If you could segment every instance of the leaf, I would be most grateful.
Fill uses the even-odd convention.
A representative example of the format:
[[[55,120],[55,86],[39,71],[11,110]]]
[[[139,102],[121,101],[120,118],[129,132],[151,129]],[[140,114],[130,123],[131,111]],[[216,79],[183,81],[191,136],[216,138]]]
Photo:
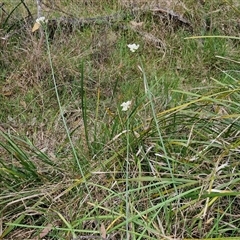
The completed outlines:
[[[21,100],[20,101],[20,106],[21,104],[24,108],[25,110],[27,107],[27,105],[25,101]]]
[[[133,27],[137,28],[138,27],[142,27],[144,23],[145,22],[142,22],[130,21],[130,23],[132,26]]]
[[[3,86],[2,89],[2,95],[7,96],[11,96],[13,94],[12,87],[8,84],[7,84]]]
[[[51,230],[52,228],[52,224],[48,224],[41,232],[39,236],[41,239],[45,237]]]
[[[4,92],[3,95],[8,97],[9,96],[10,96],[14,93],[11,91],[7,91],[9,92]]]
[[[104,225],[102,222],[101,226],[100,231],[102,239],[106,239],[106,230]]]
[[[34,32],[40,28],[41,24],[36,22],[35,23],[32,29],[32,32]]]

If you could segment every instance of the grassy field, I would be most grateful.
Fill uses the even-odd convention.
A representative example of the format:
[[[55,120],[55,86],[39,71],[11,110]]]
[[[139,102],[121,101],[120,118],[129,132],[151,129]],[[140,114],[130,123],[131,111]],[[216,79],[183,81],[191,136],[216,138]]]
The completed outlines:
[[[209,1],[185,0],[179,1],[71,0],[59,0],[43,1],[42,14],[49,21],[32,33],[32,28],[37,17],[36,1],[3,0],[4,5],[0,9],[0,159],[0,239],[72,239],[145,240],[164,239],[203,239],[240,240],[240,87],[239,83],[240,23],[240,3],[236,0],[215,0]],[[129,44],[135,44],[139,47],[134,51]]]

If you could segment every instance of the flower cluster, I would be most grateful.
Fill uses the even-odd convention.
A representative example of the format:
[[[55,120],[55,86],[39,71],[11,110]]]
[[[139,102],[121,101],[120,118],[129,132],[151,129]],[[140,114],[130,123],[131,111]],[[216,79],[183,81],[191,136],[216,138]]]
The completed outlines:
[[[32,29],[32,32],[34,32],[38,30],[43,24],[47,23],[47,19],[46,18],[42,16],[42,17],[37,18],[34,25]]]
[[[126,111],[130,108],[132,101],[126,101],[128,102],[123,102],[120,106],[122,107],[122,111]]]
[[[133,44],[129,44],[127,45],[131,52],[135,52],[139,47],[139,44],[134,44],[136,43]]]
[[[36,19],[36,23],[40,24],[40,25],[47,22],[47,19],[43,16],[41,17],[40,17]]]

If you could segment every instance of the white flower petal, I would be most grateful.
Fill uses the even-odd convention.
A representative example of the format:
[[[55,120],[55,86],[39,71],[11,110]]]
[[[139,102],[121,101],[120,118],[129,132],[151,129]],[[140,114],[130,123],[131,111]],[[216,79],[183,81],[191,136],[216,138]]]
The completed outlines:
[[[128,102],[123,102],[120,106],[122,107],[122,111],[126,111],[130,108],[132,101],[126,101]]]
[[[131,52],[135,52],[139,47],[139,44],[134,44],[136,43],[133,44],[129,44],[127,45]]]
[[[46,18],[43,16],[41,17],[40,17],[36,19],[36,23],[40,24],[45,23],[47,22]]]

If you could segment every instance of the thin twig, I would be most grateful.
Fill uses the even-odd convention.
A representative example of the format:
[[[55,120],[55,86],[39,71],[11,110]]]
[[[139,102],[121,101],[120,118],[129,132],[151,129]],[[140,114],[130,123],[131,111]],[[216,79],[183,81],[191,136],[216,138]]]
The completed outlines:
[[[40,0],[36,0],[37,6],[37,16],[38,18],[42,17],[42,1]]]
[[[36,0],[37,6],[37,14],[38,18],[42,17],[42,0]],[[43,42],[44,36],[44,32],[41,26],[40,29],[40,39],[38,45],[38,49],[37,49],[39,53],[42,44]]]
[[[30,16],[33,20],[33,17],[29,9],[25,3],[24,0],[21,0],[21,2],[27,11],[29,17]]]
[[[8,15],[8,14],[3,7],[4,5],[4,3],[1,3],[0,6],[0,10],[1,8],[3,12]]]

